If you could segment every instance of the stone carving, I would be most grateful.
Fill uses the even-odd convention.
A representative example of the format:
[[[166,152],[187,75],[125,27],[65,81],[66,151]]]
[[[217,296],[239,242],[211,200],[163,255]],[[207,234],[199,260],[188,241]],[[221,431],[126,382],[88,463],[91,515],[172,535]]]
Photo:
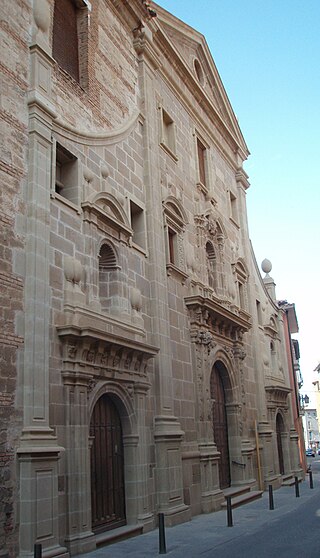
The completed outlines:
[[[38,28],[44,33],[48,30],[50,23],[50,9],[48,4],[46,0],[34,0],[33,8],[33,12],[34,20]]]
[[[131,288],[130,293],[130,300],[132,309],[137,310],[135,311],[140,312],[142,307],[142,299],[140,290],[136,288]]]
[[[103,179],[107,179],[110,173],[110,172],[109,168],[107,164],[103,164],[105,165],[102,165],[100,170],[101,172],[101,176],[102,174]]]
[[[234,357],[240,360],[244,360],[246,356],[246,353],[242,347],[236,346],[233,350]]]
[[[93,182],[94,176],[93,172],[88,168],[86,166],[83,171],[83,174],[85,181],[89,183]]]
[[[69,358],[75,359],[75,358],[77,354],[77,349],[76,345],[72,344],[68,345],[67,345],[66,349],[67,355]]]
[[[88,394],[91,393],[97,384],[97,380],[92,378],[92,379],[89,380],[88,385]]]
[[[80,261],[74,258],[67,256],[64,259],[64,271],[65,277],[67,282],[71,283],[75,286],[79,286],[80,281],[81,281],[83,270],[82,265]]]
[[[192,340],[196,343],[203,345],[211,349],[215,346],[215,342],[214,342],[212,334],[207,330],[197,330],[194,335]]]

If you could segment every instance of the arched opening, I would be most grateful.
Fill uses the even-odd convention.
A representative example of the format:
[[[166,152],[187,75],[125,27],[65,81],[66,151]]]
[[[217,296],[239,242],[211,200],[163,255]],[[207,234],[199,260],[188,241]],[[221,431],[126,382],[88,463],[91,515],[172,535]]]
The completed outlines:
[[[231,482],[229,453],[228,432],[228,427],[226,405],[226,393],[227,371],[224,365],[220,362],[216,362],[212,370],[210,381],[210,387],[211,397],[213,404],[213,428],[214,438],[217,448],[220,453],[219,474],[220,488],[225,488],[229,487]]]
[[[92,440],[91,457],[91,496],[92,518],[92,528],[94,532],[100,532],[115,528],[126,524],[124,472],[124,462],[123,441],[121,420],[116,406],[109,395],[105,394],[98,399],[93,411],[90,424],[90,436]]]
[[[282,436],[285,430],[284,422],[282,417],[280,413],[277,414],[276,423],[277,447],[278,451],[279,467],[280,474],[282,475],[285,473],[284,464],[283,451],[282,440]]]

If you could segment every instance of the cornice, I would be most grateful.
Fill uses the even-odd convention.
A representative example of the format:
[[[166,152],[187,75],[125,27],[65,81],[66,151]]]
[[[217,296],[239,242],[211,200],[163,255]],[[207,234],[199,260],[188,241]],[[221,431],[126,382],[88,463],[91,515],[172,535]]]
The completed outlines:
[[[207,311],[215,321],[219,321],[224,324],[227,329],[239,329],[243,333],[248,331],[252,326],[250,317],[245,311],[238,314],[230,310],[213,299],[198,295],[193,295],[183,298],[188,309],[193,311],[196,316],[198,310],[202,311]],[[197,324],[201,326],[201,321]],[[196,323],[197,319],[192,321]]]

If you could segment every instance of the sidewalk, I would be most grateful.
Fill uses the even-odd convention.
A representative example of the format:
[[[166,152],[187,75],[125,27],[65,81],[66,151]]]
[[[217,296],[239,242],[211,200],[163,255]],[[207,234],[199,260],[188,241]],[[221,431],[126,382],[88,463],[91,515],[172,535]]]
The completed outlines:
[[[236,544],[236,540],[243,535],[253,533],[264,525],[273,522],[296,509],[302,504],[307,502],[317,494],[320,499],[320,490],[319,475],[314,475],[314,489],[310,489],[309,478],[299,484],[300,497],[296,497],[295,486],[285,486],[273,492],[275,510],[269,510],[269,495],[266,491],[260,499],[247,504],[233,510],[233,527],[227,527],[227,514],[225,510],[213,513],[196,516],[191,521],[165,529],[167,555],[171,558],[192,558],[212,550],[212,556],[218,555],[213,552],[224,543],[232,541]],[[149,558],[159,556],[159,532],[156,528],[154,531],[123,541],[107,546],[102,547],[89,553],[79,555],[79,558],[123,558],[127,556],[131,558]]]

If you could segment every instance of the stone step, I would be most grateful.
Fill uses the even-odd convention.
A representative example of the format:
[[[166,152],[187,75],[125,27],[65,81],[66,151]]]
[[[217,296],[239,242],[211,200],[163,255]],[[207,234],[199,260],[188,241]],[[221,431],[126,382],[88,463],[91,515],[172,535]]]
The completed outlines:
[[[140,525],[126,525],[121,527],[100,533],[96,535],[96,543],[97,547],[116,543],[129,538],[140,535],[143,531],[143,527]]]
[[[295,477],[289,475],[285,477],[283,477],[282,487],[283,486],[293,486],[295,483]],[[298,479],[299,484],[302,480],[302,478],[298,478]]]
[[[239,496],[246,493],[250,492],[251,488],[250,485],[243,485],[239,486],[232,486],[228,488],[222,490],[225,497],[230,496],[233,498],[234,497]]]
[[[257,499],[261,498],[263,491],[250,491],[237,496],[232,497],[231,500],[231,507],[234,508],[244,505],[248,503]],[[227,501],[223,502],[221,507],[224,509],[227,507]]]
[[[295,484],[295,480],[294,477],[290,476],[287,476],[289,477],[284,478],[282,484],[282,486],[291,486]]]

